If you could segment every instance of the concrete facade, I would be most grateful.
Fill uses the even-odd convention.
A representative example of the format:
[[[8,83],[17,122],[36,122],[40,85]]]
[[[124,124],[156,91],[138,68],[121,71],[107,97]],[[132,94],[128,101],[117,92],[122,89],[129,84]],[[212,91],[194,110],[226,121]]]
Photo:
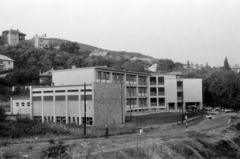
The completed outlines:
[[[125,103],[124,88],[126,86],[119,84],[94,83],[94,104],[95,124],[98,125],[107,125],[105,124],[112,125],[121,123],[125,123],[125,106],[124,101]]]
[[[28,98],[11,98],[11,104],[12,114],[26,115],[27,114],[29,115],[30,114],[31,106],[30,99]]]
[[[105,67],[74,68],[71,69],[63,70],[55,70],[51,72],[52,82],[52,86],[38,87],[31,87],[30,92],[31,109],[30,114],[31,118],[45,122],[58,122],[83,124],[84,117],[84,83],[88,84],[86,90],[86,115],[87,125],[94,125],[96,126],[108,124],[119,124],[125,122],[125,113],[127,112],[151,110],[157,110],[165,112],[177,112],[181,110],[185,110],[191,105],[202,106],[202,79],[185,79],[176,74],[144,73],[112,69]]]

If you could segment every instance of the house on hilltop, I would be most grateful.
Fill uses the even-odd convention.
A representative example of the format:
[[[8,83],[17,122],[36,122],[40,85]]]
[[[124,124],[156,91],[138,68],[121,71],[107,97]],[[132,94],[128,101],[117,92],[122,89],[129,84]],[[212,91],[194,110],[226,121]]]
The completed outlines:
[[[21,32],[17,29],[18,30],[14,30],[10,29],[11,30],[7,30],[2,32],[2,36],[3,44],[6,45],[10,45],[15,46],[20,42],[24,41],[25,39],[26,34],[25,34]]]
[[[240,72],[240,68],[239,64],[236,63],[231,69],[233,72],[238,73]]]
[[[110,55],[109,51],[99,49],[95,49],[94,51],[90,53],[90,56],[96,56],[109,57]]]
[[[13,69],[14,67],[14,60],[6,56],[2,55],[0,55],[0,71],[9,70]]]
[[[46,35],[45,33],[44,35],[40,36],[36,34],[33,38],[34,40],[34,46],[38,48],[47,49],[49,49],[49,40]]]

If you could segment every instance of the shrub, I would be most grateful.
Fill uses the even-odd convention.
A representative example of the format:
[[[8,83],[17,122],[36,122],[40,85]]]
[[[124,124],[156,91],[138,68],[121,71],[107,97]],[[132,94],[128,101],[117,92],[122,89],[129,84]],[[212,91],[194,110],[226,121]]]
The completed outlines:
[[[54,144],[56,143],[50,144],[50,146],[46,148],[41,151],[41,158],[59,158],[70,159],[70,155],[67,152],[67,147],[65,144],[64,146],[62,142],[58,142],[60,143]]]
[[[4,109],[0,107],[0,122],[6,120],[4,119],[8,116],[5,114],[5,110]]]

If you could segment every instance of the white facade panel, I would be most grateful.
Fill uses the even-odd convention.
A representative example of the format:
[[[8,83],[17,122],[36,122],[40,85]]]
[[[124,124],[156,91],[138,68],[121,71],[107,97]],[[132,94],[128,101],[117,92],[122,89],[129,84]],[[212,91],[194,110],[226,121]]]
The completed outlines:
[[[31,107],[30,103],[30,99],[26,99],[22,98],[24,99],[12,99],[11,105],[12,109],[12,113],[15,115],[20,114],[26,114],[30,115],[30,107]]]
[[[169,102],[173,103],[177,102],[177,81],[176,77],[175,79],[166,79],[165,77],[165,83],[166,103],[171,103]]]
[[[74,70],[62,71],[54,71],[52,74],[52,82],[53,82],[55,86],[72,85],[80,85],[84,83],[90,83],[94,82],[95,78],[94,80],[95,70],[93,69],[88,69],[84,70],[83,68],[80,72],[78,69],[72,69]]]
[[[184,102],[202,102],[202,79],[183,79],[183,86],[184,98]]]

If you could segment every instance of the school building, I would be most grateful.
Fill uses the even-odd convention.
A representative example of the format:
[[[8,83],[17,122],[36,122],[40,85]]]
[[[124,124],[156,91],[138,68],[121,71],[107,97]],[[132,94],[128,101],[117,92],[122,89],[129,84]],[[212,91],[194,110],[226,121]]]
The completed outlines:
[[[40,120],[43,122],[54,122],[77,123],[81,125],[85,120],[88,125],[94,125],[117,124],[125,122],[125,112],[136,111],[156,110],[166,112],[177,112],[183,109],[184,111],[189,105],[202,106],[202,79],[186,79],[177,74],[171,74],[149,73],[118,70],[105,67],[100,67],[78,68],[73,67],[72,69],[60,70],[55,70],[51,72],[51,76],[52,82],[51,86],[46,86],[30,87],[30,117],[33,119]],[[84,106],[84,102],[86,102],[86,111]],[[86,113],[86,120],[84,116],[85,111]]]

